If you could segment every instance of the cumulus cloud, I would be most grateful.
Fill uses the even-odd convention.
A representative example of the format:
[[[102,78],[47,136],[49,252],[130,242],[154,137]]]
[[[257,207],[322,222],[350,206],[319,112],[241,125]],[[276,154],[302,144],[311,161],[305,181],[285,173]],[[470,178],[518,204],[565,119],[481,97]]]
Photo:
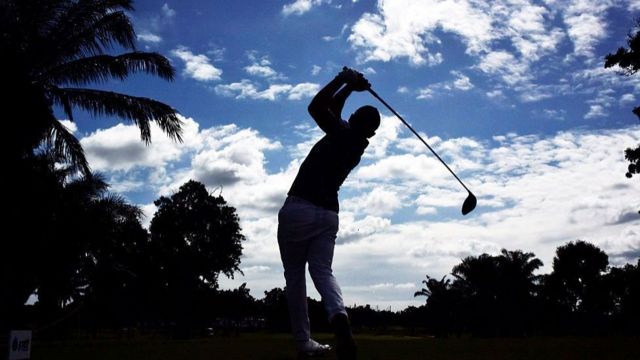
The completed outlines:
[[[548,1],[540,2],[498,0],[494,1],[455,0],[430,0],[417,2],[409,0],[378,0],[375,11],[364,13],[351,28],[349,41],[360,62],[381,61],[387,62],[398,59],[407,59],[412,66],[432,66],[445,62],[442,52],[442,33],[454,35],[453,41],[459,40],[474,63],[472,68],[492,79],[500,81],[519,93],[520,100],[527,102],[537,101],[580,88],[580,83],[572,87],[560,81],[543,83],[549,62],[574,69],[581,65],[574,60],[583,60],[588,64],[595,64],[601,60],[594,49],[607,36],[606,15],[614,7],[624,6],[623,2],[591,0]],[[429,99],[435,95],[432,88],[418,90],[419,99]],[[567,53],[565,43],[571,43],[572,47]],[[636,6],[634,2],[629,2],[629,8]],[[547,64],[541,59],[549,59]]]
[[[150,32],[142,32],[144,33],[137,34],[137,37],[138,41],[155,44],[159,43],[163,40],[162,39],[159,35],[154,34]]]
[[[605,17],[607,12],[613,5],[613,1],[607,0],[575,0],[567,2],[569,4],[558,4],[562,9],[564,21],[567,26],[567,34],[573,43],[575,55],[584,56],[589,58],[593,57],[594,49],[596,44],[607,35]]]
[[[586,119],[591,119],[600,117],[604,117],[608,115],[607,109],[611,107],[616,101],[613,96],[614,90],[610,89],[603,89],[598,92],[597,97],[586,102],[590,105],[588,113],[583,117]]]
[[[281,74],[271,67],[271,62],[268,56],[264,56],[260,57],[255,51],[248,52],[248,57],[251,62],[251,64],[243,68],[250,75],[264,78],[269,79],[285,79],[284,75]]]
[[[351,211],[357,213],[376,216],[389,216],[402,206],[403,199],[399,192],[393,190],[382,186],[376,186],[370,191],[362,195],[350,198],[350,200],[345,208],[345,210]]]
[[[209,57],[203,54],[195,54],[185,47],[182,46],[175,49],[171,52],[173,56],[175,56],[184,61],[185,64],[184,75],[199,81],[203,81],[204,82],[220,80],[221,79],[222,71],[211,64]]]
[[[328,36],[330,35],[324,36],[322,38],[323,40],[327,42],[333,41],[341,38],[349,27],[348,24],[344,24],[339,34],[334,36]]]
[[[320,90],[319,84],[315,83],[310,83],[306,82],[304,83],[300,83],[295,85],[289,90],[288,99],[291,100],[299,100],[312,97]]]
[[[465,218],[458,213],[467,194],[404,128],[391,121],[383,121],[379,142],[374,137],[362,162],[341,189],[340,231],[338,235],[334,270],[342,280],[346,303],[370,303],[396,309],[422,301],[413,299],[414,287],[426,275],[442,277],[463,257],[485,252],[495,254],[502,248],[532,251],[545,263],[544,272],[549,271],[556,246],[581,238],[594,243],[610,254],[612,263],[622,265],[640,250],[640,220],[630,199],[640,190],[640,185],[623,177],[626,165],[620,154],[620,146],[640,142],[640,126],[616,130],[572,130],[546,136],[509,134],[496,135],[490,142],[470,138],[427,139],[478,196],[478,210]],[[243,232],[247,237],[243,260],[244,277],[221,281],[222,286],[236,286],[245,281],[256,295],[276,286],[283,286],[282,273],[276,242],[277,212],[306,152],[321,134],[305,125],[295,129],[304,135],[297,142],[282,144],[251,129],[226,124],[201,130],[195,122],[187,126],[186,145],[164,143],[154,136],[157,148],[131,150],[134,142],[140,143],[136,127],[123,129],[123,125],[98,131],[82,139],[86,149],[91,149],[90,163],[115,179],[123,189],[141,179],[159,194],[168,194],[188,179],[202,180],[211,190],[217,188],[238,211]],[[267,166],[273,155],[289,157],[289,164],[277,169]],[[155,209],[147,204],[144,214],[152,214]]]
[[[626,93],[628,94],[624,94],[620,99],[620,103],[624,105],[625,104],[637,102],[636,101],[635,95],[631,93]]]
[[[72,121],[68,120],[62,120],[58,121],[71,133],[74,134],[76,133],[78,129],[76,123]]]
[[[486,92],[487,97],[488,97],[491,99],[500,99],[505,97],[505,96],[502,90],[498,89],[494,89],[496,90],[493,90]]]
[[[176,11],[170,7],[166,2],[162,7],[161,9],[164,17],[168,18],[172,18],[175,17],[176,13]]]
[[[407,57],[413,65],[436,65],[442,61],[442,56],[436,49],[442,44],[436,34],[438,30],[455,34],[461,38],[469,55],[481,56],[492,51],[492,43],[502,39],[508,40],[522,57],[534,61],[543,55],[553,52],[564,35],[562,31],[548,24],[552,16],[547,8],[522,1],[458,1],[436,0],[417,2],[407,0],[401,1],[393,1],[379,0],[377,6],[377,13],[365,13],[352,28],[352,33],[349,39],[354,48],[361,51],[361,61],[388,61],[396,58]]]
[[[231,97],[238,99],[245,99],[268,100],[273,101],[285,97],[290,100],[298,100],[311,97],[319,91],[319,85],[314,83],[284,84],[271,84],[265,89],[259,90],[257,84],[248,79],[244,79],[239,82],[218,85],[214,88],[216,93],[222,96]]]
[[[316,7],[325,3],[331,3],[331,0],[295,0],[293,3],[285,4],[282,9],[282,13],[286,16],[293,15],[301,15],[309,11],[314,7]]]
[[[140,139],[140,129],[135,125],[126,125],[121,123],[108,129],[99,129],[80,140],[92,168],[97,171],[129,171],[135,168],[148,168],[163,167],[172,161],[178,161],[185,152],[197,148],[199,143],[198,134],[199,124],[192,119],[178,115],[183,127],[183,142],[179,143],[169,139],[155,122],[151,122],[151,135],[152,143],[147,146]]]
[[[474,86],[468,76],[459,71],[452,71],[450,72],[455,78],[453,80],[432,84],[418,90],[417,99],[431,99],[440,94],[449,93],[453,91],[470,91]],[[405,87],[402,91],[409,91]]]

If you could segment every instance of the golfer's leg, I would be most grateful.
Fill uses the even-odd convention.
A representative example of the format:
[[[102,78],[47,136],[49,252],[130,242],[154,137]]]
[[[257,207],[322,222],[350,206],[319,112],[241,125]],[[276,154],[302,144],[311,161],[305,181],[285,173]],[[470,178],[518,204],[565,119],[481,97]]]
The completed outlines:
[[[339,313],[346,313],[340,288],[332,271],[332,265],[336,236],[338,229],[338,217],[337,213],[326,210],[321,210],[320,221],[322,227],[322,231],[310,241],[308,260],[309,264],[309,271],[315,286],[320,294],[329,318],[330,319],[335,315]]]
[[[310,338],[310,327],[308,314],[305,271],[307,247],[307,243],[285,242],[279,241],[281,257],[284,267],[284,274],[286,282],[286,293],[290,318],[294,339],[298,342],[307,342]]]
[[[314,226],[314,210],[307,203],[288,198],[278,216],[278,241],[286,283],[286,292],[293,335],[296,342],[307,342],[310,337],[310,329],[307,304],[305,268],[307,259],[309,241],[309,235],[312,231]]]

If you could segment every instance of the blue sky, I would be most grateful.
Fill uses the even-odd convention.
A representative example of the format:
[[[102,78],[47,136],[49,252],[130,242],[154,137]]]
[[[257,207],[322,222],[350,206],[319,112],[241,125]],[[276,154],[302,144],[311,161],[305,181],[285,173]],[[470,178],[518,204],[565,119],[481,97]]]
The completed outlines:
[[[464,256],[498,252],[502,248],[532,251],[546,264],[542,271],[548,273],[556,246],[578,238],[592,242],[609,252],[612,265],[633,261],[640,255],[639,179],[626,179],[623,149],[640,143],[640,125],[630,110],[640,102],[640,76],[627,77],[603,68],[603,56],[623,45],[640,12],[640,0],[492,1],[468,0],[382,1],[294,0],[288,1],[189,2],[137,1],[132,15],[141,49],[166,55],[177,69],[177,78],[172,84],[140,74],[123,83],[103,83],[100,87],[155,98],[178,108],[184,122],[184,143],[173,143],[154,128],[152,145],[144,147],[134,126],[118,119],[93,119],[81,113],[70,126],[82,140],[92,168],[105,174],[115,190],[141,206],[151,219],[155,198],[169,194],[190,178],[200,180],[238,209],[246,239],[242,268],[246,275],[220,281],[224,287],[235,287],[245,281],[255,297],[262,297],[263,291],[284,284],[275,237],[277,211],[306,152],[322,135],[305,111],[310,98],[345,65],[365,72],[375,90],[420,131],[478,196],[478,210],[463,218],[458,211],[467,193],[405,128],[385,110],[382,126],[361,161],[341,190],[341,224],[334,267],[348,304],[369,304],[398,309],[425,301],[411,297],[426,274],[442,277]],[[364,104],[383,106],[364,93],[350,97],[342,117]]]

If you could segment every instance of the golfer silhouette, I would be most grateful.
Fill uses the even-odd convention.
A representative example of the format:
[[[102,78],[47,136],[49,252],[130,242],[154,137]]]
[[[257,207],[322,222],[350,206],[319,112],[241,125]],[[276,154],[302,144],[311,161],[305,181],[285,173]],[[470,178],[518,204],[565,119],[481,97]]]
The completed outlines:
[[[347,122],[340,117],[346,100],[353,91],[364,91],[370,88],[370,83],[361,73],[345,67],[340,73],[315,95],[308,108],[310,114],[325,134],[313,147],[302,164],[289,192],[286,200],[278,215],[278,241],[286,283],[286,292],[292,329],[298,354],[304,356],[315,356],[329,352],[331,347],[311,340],[307,303],[305,267],[307,263],[312,280],[322,299],[329,321],[336,336],[336,350],[338,359],[356,359],[356,348],[340,288],[332,272],[332,263],[338,224],[338,190],[353,168],[357,166],[363,154],[380,123],[379,110],[371,106],[362,106],[352,114]]]

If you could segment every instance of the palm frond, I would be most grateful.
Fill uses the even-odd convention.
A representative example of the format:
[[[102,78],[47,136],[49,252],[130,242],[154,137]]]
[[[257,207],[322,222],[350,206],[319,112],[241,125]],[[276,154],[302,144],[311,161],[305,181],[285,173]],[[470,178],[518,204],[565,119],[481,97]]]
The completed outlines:
[[[169,81],[173,80],[175,74],[175,70],[166,57],[154,52],[130,52],[119,56],[103,55],[98,55],[79,59],[68,62],[53,68],[42,74],[38,80],[44,83],[54,84],[58,85],[63,84],[82,85],[94,82],[105,82],[113,78],[124,80],[132,73],[141,72],[157,76]]]
[[[45,35],[51,39],[62,39],[70,37],[70,35],[80,33],[91,28],[105,16],[113,13],[133,10],[132,0],[99,0],[59,1],[61,10],[58,12],[64,16],[51,16],[55,23]]]
[[[110,13],[104,14],[93,22],[89,24],[82,24],[74,28],[70,31],[51,38],[53,50],[50,53],[56,56],[54,59],[48,59],[42,62],[46,66],[48,64],[59,64],[83,57],[103,54],[105,50],[110,48],[117,44],[127,49],[135,50],[135,32],[128,16],[122,11],[116,11]]]
[[[97,201],[103,197],[107,193],[109,186],[104,176],[100,173],[92,174],[89,176],[75,177],[68,180],[65,186],[65,191],[74,196],[79,196],[88,201]]]
[[[78,140],[63,124],[58,121],[52,121],[50,128],[44,140],[46,146],[49,147],[56,161],[68,162],[72,168],[79,171],[86,176],[90,176],[91,172],[88,162],[85,156],[83,148]]]
[[[103,115],[114,116],[134,122],[139,128],[141,132],[141,137],[147,144],[151,142],[151,133],[150,122],[155,121],[162,130],[172,139],[181,142],[182,122],[177,116],[177,111],[168,105],[152,99],[143,97],[136,97],[102,90],[52,87],[50,91],[51,96],[55,103],[61,105],[68,103],[85,110],[97,116]]]
[[[143,210],[137,206],[127,203],[126,199],[120,195],[112,194],[108,194],[98,200],[97,205],[101,208],[112,214],[113,218],[123,220],[127,219],[134,218],[139,221],[143,218]]]

